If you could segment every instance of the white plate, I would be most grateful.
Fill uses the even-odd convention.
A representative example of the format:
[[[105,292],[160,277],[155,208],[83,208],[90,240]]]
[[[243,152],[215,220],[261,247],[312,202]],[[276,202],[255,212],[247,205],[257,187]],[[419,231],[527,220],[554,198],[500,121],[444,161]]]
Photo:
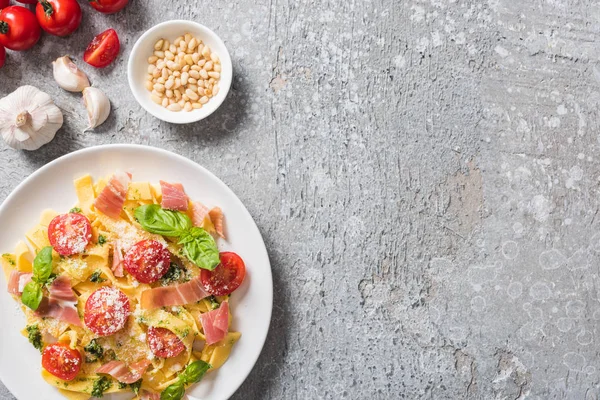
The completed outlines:
[[[156,148],[134,145],[106,145],[81,150],[64,156],[46,165],[31,175],[12,192],[0,207],[0,253],[12,252],[17,242],[25,239],[25,232],[39,222],[40,212],[48,207],[64,213],[75,204],[77,200],[72,180],[87,173],[96,178],[108,175],[118,169],[132,172],[135,181],[147,181],[156,182],[160,179],[182,183],[190,198],[198,200],[209,206],[219,205],[225,214],[228,241],[219,240],[219,249],[223,251],[236,251],[246,262],[247,274],[244,284],[232,295],[233,329],[242,333],[242,337],[234,347],[229,359],[218,371],[206,375],[202,382],[186,392],[190,399],[215,400],[229,398],[248,376],[260,353],[267,335],[271,317],[273,292],[270,264],[263,240],[255,223],[246,208],[231,190],[220,180],[201,166],[181,156]],[[0,378],[7,388],[19,399],[65,399],[60,393],[41,378],[41,356],[19,332],[25,325],[25,318],[13,299],[7,292],[4,274],[0,274],[0,313],[2,321],[0,332]]]

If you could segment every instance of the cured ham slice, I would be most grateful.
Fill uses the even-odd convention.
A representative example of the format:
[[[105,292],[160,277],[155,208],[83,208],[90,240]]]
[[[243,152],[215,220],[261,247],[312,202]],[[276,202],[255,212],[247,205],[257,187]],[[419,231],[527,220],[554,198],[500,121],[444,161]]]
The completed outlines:
[[[192,202],[191,206],[192,214],[192,221],[195,226],[203,227],[205,218],[209,215],[209,209],[200,202]]]
[[[160,394],[147,391],[148,390],[141,390],[140,393],[140,400],[160,400]]]
[[[130,384],[135,382],[142,378],[142,376],[152,361],[145,359],[132,364],[128,367],[126,363],[122,361],[111,361],[103,365],[95,371],[98,374],[106,374],[111,376],[118,381],[126,384]]]
[[[71,287],[70,281],[67,276],[59,275],[52,283],[48,289],[50,293],[48,297],[44,297],[35,313],[40,317],[46,317],[55,318],[68,323],[78,326],[83,326],[80,319],[76,308],[77,298]]]
[[[95,201],[94,204],[97,210],[114,219],[119,219],[123,205],[125,201],[129,183],[131,180],[131,175],[127,173],[118,171],[114,174]]]
[[[165,209],[182,211],[186,211],[188,208],[188,198],[184,191],[182,184],[178,183],[172,184],[161,180],[160,182],[162,195],[161,207]]]
[[[220,207],[213,207],[209,212],[209,216],[214,226],[217,233],[221,238],[225,238],[224,234],[223,225],[223,215],[222,211]]]
[[[121,242],[117,240],[113,245],[113,260],[111,269],[116,277],[124,277],[123,266],[123,260],[122,247]]]
[[[196,302],[210,295],[204,290],[199,277],[196,277],[190,281],[182,284],[155,288],[143,291],[141,295],[140,305],[142,309],[150,309],[167,306],[171,306],[184,305]]]
[[[226,336],[228,330],[229,318],[229,310],[228,301],[223,301],[218,309],[201,314],[199,318],[203,328],[206,340],[206,344],[210,345],[220,341]]]
[[[32,273],[27,273],[19,271],[15,269],[12,270],[9,278],[8,287],[8,292],[13,295],[21,295],[26,284],[31,281]]]

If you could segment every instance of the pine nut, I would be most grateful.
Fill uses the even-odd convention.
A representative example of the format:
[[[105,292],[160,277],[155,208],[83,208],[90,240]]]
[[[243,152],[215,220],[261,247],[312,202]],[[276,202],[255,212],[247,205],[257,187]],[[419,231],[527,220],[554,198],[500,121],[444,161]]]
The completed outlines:
[[[165,95],[166,93],[167,98],[171,98],[175,95],[174,94],[172,90],[166,90]]]
[[[201,96],[205,96],[205,89],[201,87],[200,87],[197,89],[197,93]]]
[[[172,74],[172,76],[177,77],[178,77],[182,74],[178,71],[174,71]]]
[[[175,80],[175,84],[174,88],[176,89],[180,87],[181,85],[181,80],[180,78],[176,78]]]
[[[157,83],[163,84],[165,83],[165,79],[162,77],[161,77],[157,79]]]
[[[192,56],[188,54],[186,54],[184,58],[187,64],[190,66],[194,65],[194,62]]]
[[[200,55],[197,53],[193,53],[191,56],[194,64],[198,63],[199,59],[200,59]]]
[[[212,90],[213,96],[216,96],[219,92],[220,89],[218,85],[215,85]]]
[[[153,65],[149,65],[147,71],[149,74],[153,74],[156,68],[157,67]]]
[[[166,52],[165,50],[165,57],[167,60],[171,60],[171,61],[175,59],[175,57],[173,53],[167,50]]]
[[[170,45],[169,41],[165,39],[162,47],[162,50],[165,51],[168,49],[169,49]]]
[[[169,99],[166,97],[162,99],[162,105],[163,107],[167,107],[169,104]]]
[[[168,78],[170,79],[164,84],[166,89],[172,89],[175,83],[174,79],[172,78]]]
[[[201,67],[203,67],[205,65],[206,61],[205,59],[202,59],[198,61],[197,65]]]
[[[182,108],[183,108],[185,104],[185,101],[182,99],[177,102]]]
[[[221,66],[220,64],[216,64],[213,66],[213,70],[216,72],[221,72]]]
[[[189,89],[193,91],[197,91],[198,87],[196,85],[192,84],[188,84],[187,87]]]
[[[197,79],[190,77],[188,79],[188,83],[193,84],[197,84]]]
[[[189,89],[186,89],[185,93],[190,99],[195,101],[199,99],[199,97],[197,93],[188,88]]]
[[[185,52],[180,50],[177,54],[177,55],[180,59],[184,58],[186,54]]]
[[[162,93],[160,93],[153,89],[151,93],[153,93],[151,94],[160,98],[164,97],[162,95]]]
[[[171,111],[181,111],[182,108],[181,107],[178,103],[175,103],[168,105],[167,109]]]
[[[159,40],[155,43],[154,48],[156,50],[161,50],[163,45],[164,41],[165,40],[161,39]]]
[[[174,104],[176,102],[175,99],[171,98],[169,100],[169,104]]]
[[[204,96],[200,98],[199,101],[202,104],[206,104],[208,101],[209,100],[208,97]]]
[[[202,108],[202,104],[198,103],[192,103],[192,107],[195,109],[199,109]]]
[[[162,59],[161,59],[157,61],[156,66],[157,68],[161,69],[165,67],[166,65],[165,61]]]
[[[182,97],[183,100],[187,102],[188,101],[191,99],[185,94],[183,94]]]
[[[218,63],[220,60],[217,54],[215,53],[211,53],[210,57],[211,59],[214,63]]]
[[[183,72],[181,75],[181,84],[183,85],[187,85],[188,81],[189,75],[187,72]]]
[[[208,74],[206,70],[203,69],[199,71],[199,73],[202,79],[206,79],[208,78]]]
[[[156,103],[157,104],[161,105],[162,103],[162,101],[160,97],[153,94],[151,96],[152,101]]]
[[[161,76],[161,70],[157,68],[158,69],[155,69],[153,73],[152,72],[152,76],[155,78],[159,78],[157,77]]]
[[[174,54],[175,53],[177,52],[177,47],[173,44],[172,43],[169,47],[169,51]]]
[[[196,47],[198,43],[196,39],[197,38],[191,38],[191,39],[188,44],[187,48],[191,50],[194,50]]]
[[[207,61],[204,66],[203,69],[205,69],[207,71],[211,71],[213,67],[213,62],[211,61]]]
[[[167,79],[169,75],[169,70],[165,68],[165,69],[162,70],[162,77],[163,79]]]
[[[220,77],[220,73],[218,72],[210,71],[212,72],[208,72],[208,76],[214,79],[219,79]]]
[[[154,53],[153,54],[159,58],[164,58],[165,55],[163,51],[154,51]]]
[[[181,99],[182,95],[180,91],[176,90],[175,92],[174,90],[175,100],[178,101]]]
[[[210,50],[208,46],[205,46],[202,50],[202,52],[201,53],[204,58],[209,59],[211,54]]]
[[[208,83],[213,84],[216,82],[215,78],[212,78],[212,77],[208,79]]]
[[[174,42],[175,45],[178,46],[179,46],[179,43],[184,39],[183,36],[180,36],[176,38]]]
[[[158,57],[156,56],[150,56],[148,59],[148,63],[151,64],[155,64],[158,59]]]
[[[151,80],[147,80],[145,84],[145,85],[147,89],[147,90],[151,91],[153,88],[153,84]]]
[[[212,98],[212,91],[210,88],[205,90],[205,95],[210,98],[211,96]]]
[[[161,93],[165,91],[165,87],[164,85],[160,83],[156,83],[153,87],[157,92]]]
[[[198,78],[199,80],[200,76],[199,72],[192,67],[192,71],[191,69],[189,73],[190,77],[191,77],[197,80]]]
[[[188,112],[192,111],[193,109],[192,105],[189,101],[185,103],[184,110]]]
[[[184,36],[184,37],[186,44],[190,42],[192,38],[192,35],[188,33],[187,32]]]

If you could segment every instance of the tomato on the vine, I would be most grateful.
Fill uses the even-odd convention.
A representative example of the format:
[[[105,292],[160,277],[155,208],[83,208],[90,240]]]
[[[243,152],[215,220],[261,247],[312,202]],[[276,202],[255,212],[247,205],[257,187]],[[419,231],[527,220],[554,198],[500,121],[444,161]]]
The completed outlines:
[[[41,30],[38,22],[34,14],[26,8],[21,6],[10,6],[3,9],[0,13],[0,45],[12,50],[26,50],[34,46],[41,36]]]
[[[108,29],[95,37],[85,50],[84,55],[84,61],[93,66],[99,68],[103,68],[107,66],[115,60],[120,50],[120,45],[118,35],[114,29]]]
[[[102,13],[109,14],[115,13],[121,10],[127,5],[129,0],[89,0],[92,7],[98,11]]]
[[[77,0],[41,0],[36,7],[36,17],[42,28],[47,32],[53,35],[60,36],[66,36],[72,33],[79,27],[82,17],[82,12]]]

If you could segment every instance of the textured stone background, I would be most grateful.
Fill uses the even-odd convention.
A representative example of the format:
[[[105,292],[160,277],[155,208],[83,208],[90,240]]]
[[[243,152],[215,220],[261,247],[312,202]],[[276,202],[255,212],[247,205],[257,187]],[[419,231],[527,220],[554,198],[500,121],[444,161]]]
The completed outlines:
[[[600,225],[598,196],[600,176],[598,107],[600,103],[600,9],[595,0],[410,0],[333,1],[245,0],[232,2],[133,0],[124,12],[109,17],[94,13],[82,0],[85,15],[81,29],[70,39],[45,37],[37,49],[21,55],[9,54],[9,62],[0,72],[0,91],[3,95],[23,84],[33,84],[52,94],[65,113],[66,123],[54,141],[37,152],[25,153],[1,147],[0,198],[4,198],[23,178],[52,159],[74,150],[102,143],[139,143],[165,148],[196,160],[223,179],[248,207],[265,237],[274,270],[275,302],[271,329],[260,360],[234,399],[388,399],[392,398],[475,399],[597,399],[600,379],[596,342],[600,317]],[[212,27],[228,44],[235,67],[233,88],[224,106],[209,119],[192,126],[175,126],[157,121],[139,107],[128,90],[125,67],[129,51],[141,32],[159,21],[178,18],[191,18]],[[82,133],[85,123],[79,96],[60,91],[51,79],[50,61],[68,52],[78,58],[94,34],[111,26],[118,30],[124,48],[117,64],[105,70],[84,69],[112,100],[115,112],[97,132]],[[13,398],[1,388],[0,399]]]

